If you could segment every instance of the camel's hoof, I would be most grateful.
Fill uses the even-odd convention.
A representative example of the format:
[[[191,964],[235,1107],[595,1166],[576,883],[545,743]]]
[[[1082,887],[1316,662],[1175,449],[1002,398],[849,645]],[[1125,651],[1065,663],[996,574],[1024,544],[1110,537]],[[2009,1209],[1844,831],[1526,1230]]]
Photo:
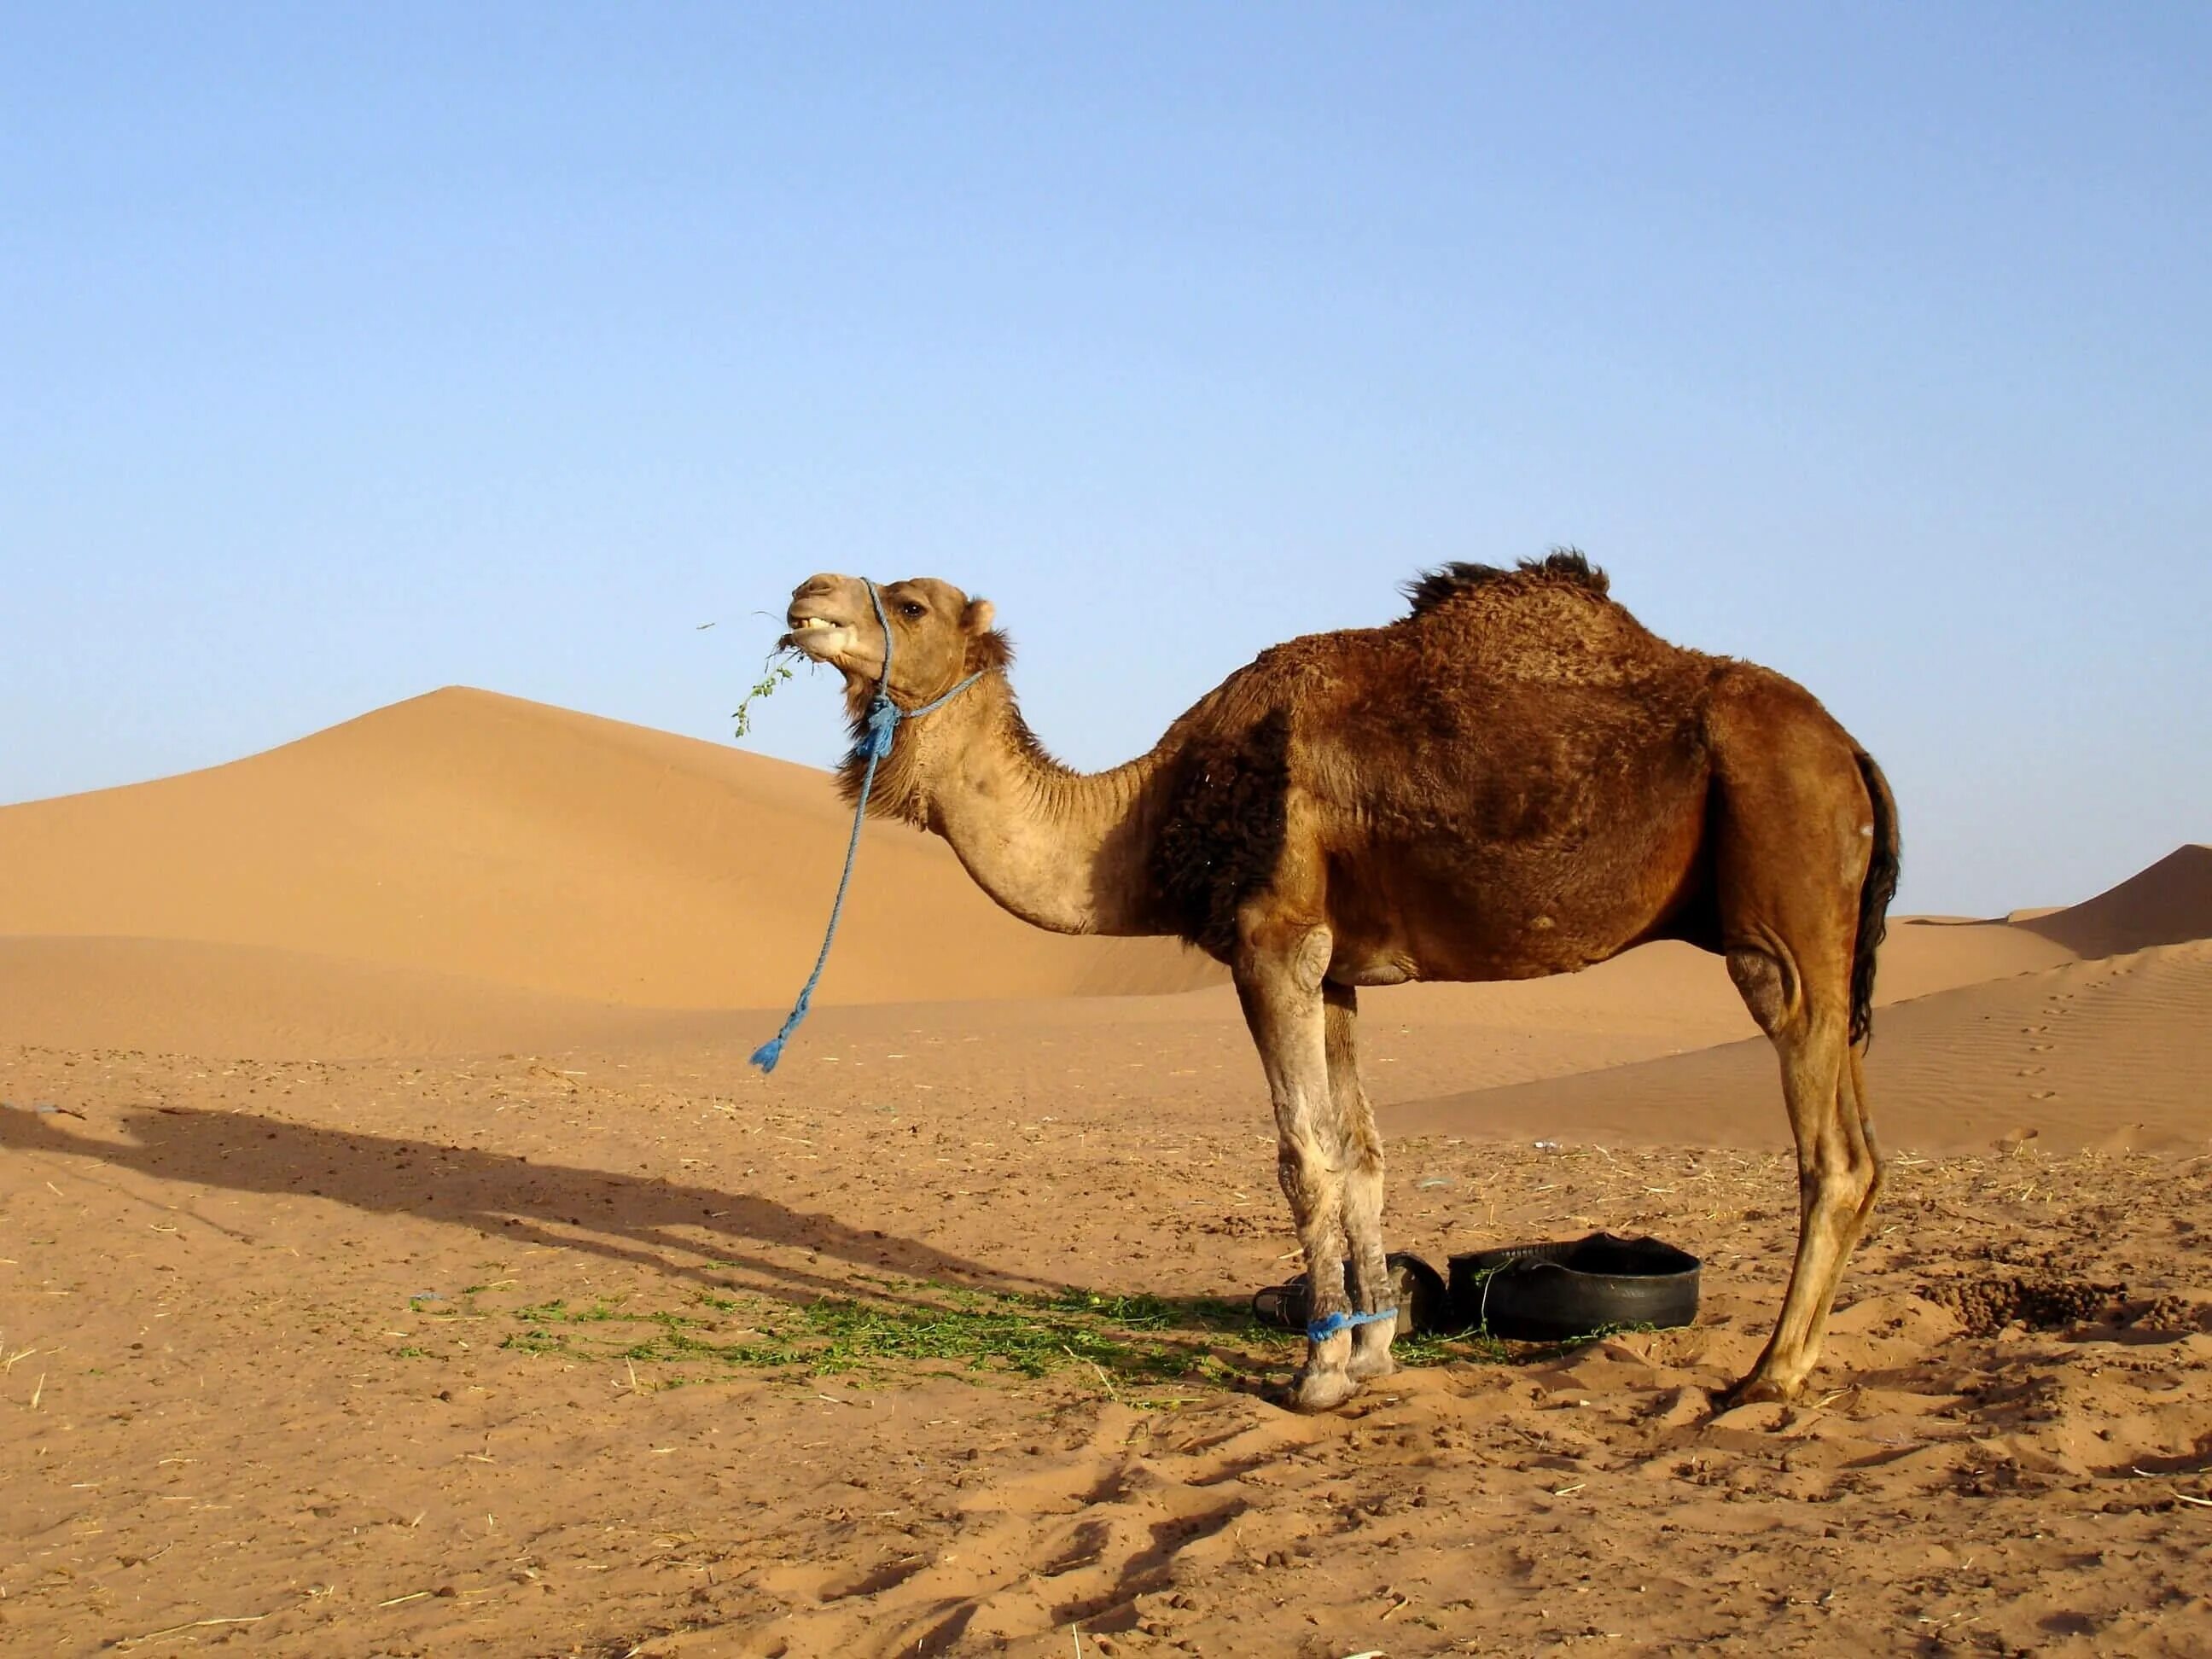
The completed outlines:
[[[1362,1382],[1344,1371],[1316,1372],[1301,1370],[1275,1399],[1276,1403],[1290,1410],[1303,1413],[1317,1413],[1334,1408],[1359,1391]]]
[[[1767,1403],[1790,1404],[1799,1391],[1795,1388],[1785,1388],[1773,1380],[1754,1374],[1741,1380],[1714,1400],[1713,1415],[1718,1416],[1740,1407]]]
[[[1352,1378],[1361,1382],[1394,1375],[1397,1369],[1392,1352],[1387,1346],[1379,1346],[1370,1350],[1355,1350],[1347,1364],[1347,1373]]]

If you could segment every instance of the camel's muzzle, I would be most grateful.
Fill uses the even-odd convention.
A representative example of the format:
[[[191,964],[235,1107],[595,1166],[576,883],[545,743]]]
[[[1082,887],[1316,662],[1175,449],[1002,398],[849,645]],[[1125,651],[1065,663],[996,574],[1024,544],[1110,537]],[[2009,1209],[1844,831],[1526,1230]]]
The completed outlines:
[[[833,661],[858,642],[854,623],[836,613],[829,605],[817,601],[794,603],[786,617],[788,629],[781,643],[817,660]]]

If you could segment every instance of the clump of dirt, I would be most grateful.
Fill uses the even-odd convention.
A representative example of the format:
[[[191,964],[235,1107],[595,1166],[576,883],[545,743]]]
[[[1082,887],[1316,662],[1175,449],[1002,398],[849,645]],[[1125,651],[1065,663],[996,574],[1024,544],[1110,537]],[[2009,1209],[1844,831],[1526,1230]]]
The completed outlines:
[[[2102,1285],[2054,1279],[1975,1277],[1942,1281],[1923,1288],[1920,1296],[1954,1314],[1968,1335],[1990,1335],[2016,1322],[2032,1329],[2051,1329],[2096,1322],[2127,1296],[2124,1285]]]
[[[2124,1322],[2131,1328],[2160,1333],[2187,1334],[2204,1328],[2203,1318],[2197,1304],[2185,1297],[2170,1294],[2159,1297],[2129,1310]]]
[[[1252,1237],[1264,1236],[1273,1231],[1272,1218],[1267,1221],[1249,1215],[1231,1212],[1218,1219],[1200,1220],[1196,1230],[1203,1233],[1234,1237]]]

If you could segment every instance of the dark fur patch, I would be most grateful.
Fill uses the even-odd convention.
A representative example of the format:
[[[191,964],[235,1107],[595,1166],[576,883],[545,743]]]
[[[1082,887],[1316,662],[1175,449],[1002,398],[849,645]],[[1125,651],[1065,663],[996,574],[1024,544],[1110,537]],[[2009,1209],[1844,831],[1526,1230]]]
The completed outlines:
[[[1609,578],[1577,549],[1556,548],[1542,559],[1522,560],[1513,569],[1458,561],[1427,573],[1403,586],[1413,616],[1421,616],[1462,592],[1505,580],[1522,584],[1562,583],[1582,587],[1601,598],[1609,592]]]
[[[1167,915],[1182,937],[1223,961],[1232,956],[1237,938],[1237,912],[1245,900],[1272,884],[1282,855],[1286,828],[1285,797],[1289,779],[1289,724],[1282,710],[1270,710],[1247,731],[1197,737],[1188,748],[1149,861],[1150,873]]]

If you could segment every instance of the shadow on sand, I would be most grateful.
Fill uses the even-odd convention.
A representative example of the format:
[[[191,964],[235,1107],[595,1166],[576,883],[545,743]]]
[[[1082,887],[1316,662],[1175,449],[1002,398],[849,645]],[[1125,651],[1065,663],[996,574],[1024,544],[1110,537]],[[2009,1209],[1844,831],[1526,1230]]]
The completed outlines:
[[[121,1113],[117,1124],[129,1141],[68,1133],[55,1118],[18,1109],[0,1110],[0,1148],[92,1160],[149,1177],[284,1197],[324,1197],[361,1210],[467,1225],[497,1241],[582,1251],[696,1283],[744,1288],[797,1304],[860,1289],[843,1273],[811,1271],[805,1255],[830,1258],[872,1274],[1020,1293],[1046,1287],[917,1242],[752,1195],[430,1142],[325,1128],[222,1109],[164,1107]],[[247,1243],[258,1242],[234,1226],[223,1228]]]

